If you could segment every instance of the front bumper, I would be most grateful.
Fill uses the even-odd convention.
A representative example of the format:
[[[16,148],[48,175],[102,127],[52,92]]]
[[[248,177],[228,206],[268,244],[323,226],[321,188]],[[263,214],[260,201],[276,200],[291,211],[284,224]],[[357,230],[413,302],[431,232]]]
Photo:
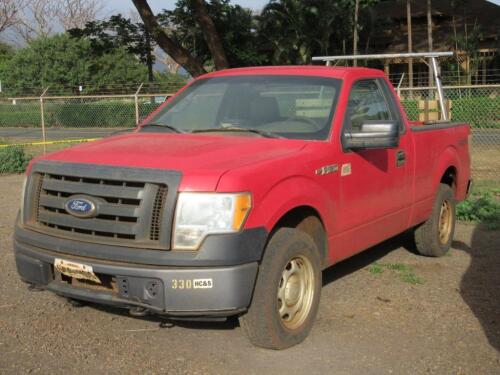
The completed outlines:
[[[185,267],[151,266],[105,261],[65,254],[33,246],[15,239],[14,244],[15,257],[18,271],[22,280],[66,297],[126,308],[139,307],[155,313],[173,316],[229,316],[245,311],[250,304],[258,268],[257,261],[233,266],[203,267]],[[66,280],[58,279],[53,266],[56,257],[92,266],[97,275],[113,282],[113,287],[108,290],[101,288],[91,288],[75,286]],[[212,280],[207,284],[194,286],[196,280]]]

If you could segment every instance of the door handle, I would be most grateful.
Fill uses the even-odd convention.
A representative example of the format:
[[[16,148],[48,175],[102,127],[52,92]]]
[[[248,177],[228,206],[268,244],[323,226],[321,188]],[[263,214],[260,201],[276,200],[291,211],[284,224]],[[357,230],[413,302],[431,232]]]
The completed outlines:
[[[398,150],[396,154],[396,166],[399,167],[403,166],[406,162],[406,154],[404,150]]]

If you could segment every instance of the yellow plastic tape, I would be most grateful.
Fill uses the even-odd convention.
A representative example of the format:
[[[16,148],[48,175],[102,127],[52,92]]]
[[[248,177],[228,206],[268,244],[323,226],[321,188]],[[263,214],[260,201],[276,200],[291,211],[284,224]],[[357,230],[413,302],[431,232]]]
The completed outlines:
[[[6,144],[0,145],[0,148],[15,147],[33,146],[48,145],[56,144],[73,143],[79,143],[95,141],[100,139],[102,138],[90,138],[86,139],[76,139],[66,140],[48,141],[42,142],[44,141],[26,143],[12,144]]]

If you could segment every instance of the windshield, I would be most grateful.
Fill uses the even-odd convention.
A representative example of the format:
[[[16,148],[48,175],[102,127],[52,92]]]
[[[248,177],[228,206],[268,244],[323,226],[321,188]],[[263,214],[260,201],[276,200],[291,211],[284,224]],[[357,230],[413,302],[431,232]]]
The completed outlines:
[[[161,130],[162,125],[168,130],[180,132],[218,132],[245,133],[264,136],[268,135],[287,138],[311,140],[323,140],[328,138],[340,87],[340,80],[319,77],[262,75],[264,76],[239,76],[219,77],[203,79],[194,83],[168,104],[145,125],[149,124],[153,131]]]

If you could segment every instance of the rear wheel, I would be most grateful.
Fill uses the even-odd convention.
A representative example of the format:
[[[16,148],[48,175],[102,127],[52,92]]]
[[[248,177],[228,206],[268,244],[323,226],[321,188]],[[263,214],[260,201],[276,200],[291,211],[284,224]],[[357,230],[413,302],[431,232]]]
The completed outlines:
[[[456,217],[455,210],[455,203],[453,191],[450,186],[440,183],[431,216],[427,221],[415,229],[415,241],[418,252],[423,255],[436,257],[445,255],[451,247],[455,226]]]
[[[247,313],[240,318],[240,324],[251,342],[256,346],[273,349],[283,349],[300,343],[307,337],[313,325],[318,308],[321,289],[321,273],[319,253],[314,243],[310,237],[297,229],[281,228],[273,236],[269,242],[259,272],[252,303]]]

